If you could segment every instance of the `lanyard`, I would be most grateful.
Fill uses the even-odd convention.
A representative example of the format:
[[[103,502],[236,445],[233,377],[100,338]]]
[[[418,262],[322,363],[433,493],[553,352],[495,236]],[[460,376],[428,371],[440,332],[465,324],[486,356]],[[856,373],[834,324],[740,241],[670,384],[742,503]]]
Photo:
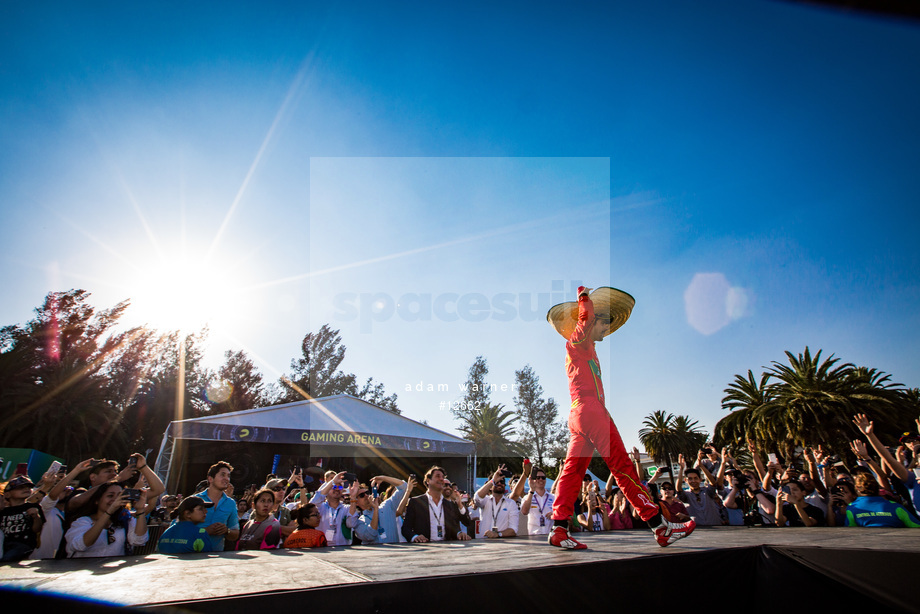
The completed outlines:
[[[327,505],[330,509],[330,511],[334,509],[334,513],[330,514],[330,529],[336,531],[338,527],[337,519],[342,507],[341,503],[338,507],[334,508]]]
[[[544,493],[544,498],[542,504],[539,501],[539,496],[535,493],[533,497],[538,503],[538,508],[540,512],[541,516],[544,515],[544,508],[547,502],[549,497],[549,493]]]
[[[503,503],[504,497],[496,503],[493,496],[492,502],[493,506],[492,514],[493,520],[492,526],[497,528],[497,517],[501,510],[501,504]]]
[[[429,507],[435,517],[437,521],[437,526],[439,527],[443,525],[443,497],[435,508],[432,504],[430,495],[428,498]]]

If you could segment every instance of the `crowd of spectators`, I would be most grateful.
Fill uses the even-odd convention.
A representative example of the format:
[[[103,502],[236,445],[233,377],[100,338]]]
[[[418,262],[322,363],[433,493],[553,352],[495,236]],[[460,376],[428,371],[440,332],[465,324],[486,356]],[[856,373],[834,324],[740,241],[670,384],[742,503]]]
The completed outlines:
[[[414,474],[405,479],[377,474],[365,483],[352,473],[329,471],[315,480],[297,467],[287,479],[270,474],[262,486],[253,485],[234,498],[232,466],[222,460],[210,467],[205,478],[191,495],[165,494],[165,487],[141,454],[133,454],[123,468],[113,460],[85,460],[69,470],[55,462],[36,486],[26,475],[17,475],[0,487],[0,550],[2,561],[73,557],[121,556],[145,549],[150,538],[163,555],[241,549],[313,548],[390,543],[512,538],[518,535],[547,535],[552,527],[553,489],[547,489],[547,472],[526,462],[517,476],[502,465],[472,496],[450,481],[444,468],[432,466],[419,483]],[[860,413],[852,419],[862,437],[850,445],[857,464],[849,468],[839,457],[827,454],[820,445],[802,450],[801,469],[793,462],[782,463],[774,453],[763,454],[750,440],[746,445],[753,469],[742,468],[727,448],[719,451],[709,444],[699,451],[692,467],[680,455],[676,483],[665,480],[666,468],[659,468],[645,486],[678,523],[694,517],[699,526],[739,525],[785,527],[920,527],[917,511],[920,506],[920,419],[915,433],[905,433],[897,448],[889,449],[875,435],[873,422]],[[611,479],[603,487],[587,475],[570,524],[572,531],[603,531],[648,528]],[[635,448],[631,456],[639,469],[639,453]],[[418,486],[425,492],[412,497]]]

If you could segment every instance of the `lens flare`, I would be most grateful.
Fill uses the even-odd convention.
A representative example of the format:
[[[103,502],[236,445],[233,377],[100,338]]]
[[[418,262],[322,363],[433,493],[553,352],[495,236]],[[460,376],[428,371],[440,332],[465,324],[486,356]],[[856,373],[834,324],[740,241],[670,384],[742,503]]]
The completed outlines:
[[[233,386],[231,382],[225,379],[218,379],[210,381],[205,391],[205,395],[208,401],[215,404],[223,403],[231,397],[233,390]]]
[[[704,335],[714,334],[732,322],[749,314],[750,297],[747,290],[739,287],[733,287],[723,273],[697,273],[685,291],[684,298],[687,321],[697,331]]]

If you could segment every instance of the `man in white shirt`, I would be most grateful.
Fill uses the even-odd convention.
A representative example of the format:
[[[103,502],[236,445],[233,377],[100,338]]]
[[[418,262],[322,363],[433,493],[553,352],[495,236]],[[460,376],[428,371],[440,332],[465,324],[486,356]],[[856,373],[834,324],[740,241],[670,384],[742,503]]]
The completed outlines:
[[[545,471],[538,467],[534,467],[532,476],[530,480],[530,490],[521,503],[521,512],[527,519],[527,531],[529,535],[547,535],[552,527],[552,511],[554,495],[545,489],[547,477]]]
[[[329,546],[339,546],[350,545],[351,540],[346,538],[342,530],[349,515],[347,507],[341,504],[341,500],[345,491],[344,490],[343,482],[346,472],[340,472],[331,479],[326,481],[311,499],[311,503],[315,504],[321,516],[321,520],[317,529],[325,534]]]
[[[500,468],[495,473],[492,478],[477,491],[475,498],[477,507],[481,509],[480,524],[480,531],[476,537],[489,539],[515,537],[519,522],[519,512],[517,504],[509,498],[505,498],[505,479]],[[492,495],[488,495],[490,488]]]

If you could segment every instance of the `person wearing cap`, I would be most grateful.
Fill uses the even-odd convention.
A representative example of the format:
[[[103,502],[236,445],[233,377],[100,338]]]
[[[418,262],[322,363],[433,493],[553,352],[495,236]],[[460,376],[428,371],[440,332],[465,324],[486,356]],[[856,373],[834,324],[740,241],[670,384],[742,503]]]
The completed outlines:
[[[596,313],[590,288],[578,287],[576,304],[566,303],[550,308],[547,319],[566,340],[566,368],[572,402],[568,423],[571,436],[564,464],[557,481],[556,497],[553,507],[553,527],[548,540],[552,546],[580,550],[588,547],[569,536],[568,525],[582,481],[594,451],[598,451],[614,475],[616,483],[639,515],[651,528],[659,545],[663,547],[690,534],[695,528],[694,522],[674,523],[669,521],[668,512],[658,505],[643,485],[626,450],[619,432],[606,408],[600,366],[594,344],[625,324],[636,301],[626,293],[610,288],[601,288],[596,292],[600,307]]]
[[[204,523],[208,509],[213,508],[215,504],[196,496],[191,496],[184,499],[174,511],[173,516],[177,521],[168,528],[161,536],[157,546],[158,551],[163,554],[177,554],[207,552],[212,551],[212,541],[207,533]]]
[[[0,530],[4,534],[2,562],[18,561],[27,558],[37,546],[44,522],[44,516],[39,504],[26,502],[32,493],[34,485],[28,476],[16,476],[7,483],[4,492],[5,506],[0,512]]]
[[[164,495],[161,501],[162,505],[156,508],[154,512],[151,515],[151,520],[155,520],[164,523],[169,523],[172,518],[174,518],[174,513],[178,507],[180,500],[177,495]]]
[[[275,498],[271,512],[274,517],[279,521],[283,537],[287,537],[295,531],[297,527],[296,521],[292,520],[291,509],[284,504],[287,494],[294,485],[293,481],[289,486],[287,480],[276,478],[266,482],[265,488],[271,490]]]

